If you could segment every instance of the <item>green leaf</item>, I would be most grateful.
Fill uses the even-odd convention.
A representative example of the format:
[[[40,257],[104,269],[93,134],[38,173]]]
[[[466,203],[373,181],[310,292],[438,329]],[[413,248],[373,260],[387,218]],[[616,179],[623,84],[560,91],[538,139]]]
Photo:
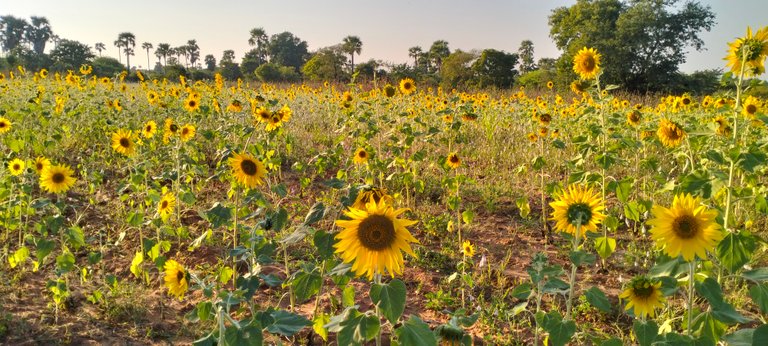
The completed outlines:
[[[723,322],[728,324],[749,322],[750,320],[737,312],[734,307],[725,301],[720,286],[715,279],[708,277],[702,283],[695,282],[696,291],[710,303],[714,317]]]
[[[233,326],[227,327],[224,333],[224,337],[223,341],[224,345],[231,346],[248,345],[259,346],[263,344],[262,328],[260,327],[259,323],[254,321],[247,325],[240,328]]]
[[[355,305],[355,293],[356,295],[355,287],[351,285],[348,285],[344,287],[342,294],[342,303],[344,307],[351,307]]]
[[[215,316],[213,312],[213,306],[211,302],[209,301],[205,301],[200,303],[196,306],[197,313],[197,317],[202,321],[206,321],[213,318]]]
[[[266,327],[267,331],[273,334],[278,334],[289,337],[295,334],[307,326],[312,325],[312,324],[308,319],[303,316],[282,310],[279,310],[272,312],[271,316],[274,320],[274,322]]]
[[[323,313],[319,313],[315,317],[313,321],[313,328],[314,332],[320,336],[324,341],[328,341],[328,329],[324,326],[330,322],[330,318],[328,314]]]
[[[304,225],[309,225],[313,224],[317,222],[323,218],[326,210],[324,204],[320,202],[316,202],[310,209],[304,220]]]
[[[604,312],[609,313],[611,310],[611,306],[609,301],[603,292],[598,288],[593,286],[593,287],[586,291],[585,294],[588,302],[593,306],[599,309]]]
[[[278,211],[274,213],[270,216],[272,227],[271,229],[278,232],[283,229],[288,222],[288,215],[287,210],[281,207]]]
[[[532,284],[529,282],[524,282],[513,289],[512,294],[512,296],[518,299],[525,300],[529,299],[531,297],[532,293]]]
[[[543,316],[542,326],[549,334],[549,344],[553,346],[563,346],[567,344],[576,331],[576,324],[573,320],[563,321],[561,315],[556,311],[552,311]]]
[[[608,258],[615,250],[616,246],[616,239],[608,237],[600,237],[595,240],[595,248],[599,256],[604,259]]]
[[[716,250],[718,257],[723,265],[731,272],[734,273],[748,263],[752,256],[756,248],[756,243],[754,237],[746,231],[737,233],[729,232],[718,245]]]
[[[15,251],[12,255],[8,257],[9,264],[11,268],[14,268],[20,264],[21,264],[26,261],[29,257],[29,250],[26,246],[22,246],[22,247]]]
[[[723,336],[723,340],[726,341],[729,346],[753,346],[753,339],[754,329],[748,328],[750,329],[744,329],[738,330],[731,334]]]
[[[320,256],[325,259],[332,258],[335,251],[334,245],[337,241],[334,234],[329,233],[322,230],[315,231],[313,238],[313,242]]]
[[[603,222],[608,229],[611,230],[616,231],[618,228],[619,222],[618,218],[612,215],[607,215],[604,221]]]
[[[755,281],[760,282],[764,282],[768,281],[768,267],[762,267],[764,268],[760,268],[748,271],[743,272],[741,275],[746,278]]]
[[[627,202],[629,203],[624,204],[624,213],[625,217],[631,220],[636,221],[640,221],[640,206],[637,202],[633,201]]]
[[[128,216],[127,220],[126,221],[129,225],[135,227],[139,227],[144,221],[144,214],[141,212],[131,212]]]
[[[271,190],[276,193],[279,197],[283,198],[284,197],[287,195],[287,189],[285,185],[285,184],[280,183],[282,184],[280,184],[273,186]]]
[[[141,251],[137,251],[133,259],[130,267],[130,271],[135,277],[140,278],[140,276],[142,272],[141,263],[143,263],[144,259],[143,253]]]
[[[64,232],[66,238],[68,243],[73,246],[76,250],[85,245],[84,236],[83,230],[77,226],[68,227]]]
[[[207,221],[211,223],[212,228],[218,228],[222,226],[228,225],[232,216],[232,210],[229,208],[224,206],[220,203],[216,202],[210,209],[205,212],[204,216]]]
[[[523,219],[527,218],[530,213],[531,209],[527,198],[525,197],[521,197],[517,199],[516,200],[516,206],[518,207],[520,215]]]
[[[768,283],[757,284],[752,286],[749,290],[749,294],[755,304],[759,307],[760,311],[764,314],[768,314]]]
[[[649,346],[656,340],[658,333],[658,327],[654,321],[641,322],[640,320],[635,320],[633,328],[637,341],[640,346]]]
[[[406,288],[404,283],[398,279],[394,279],[388,284],[375,284],[371,286],[370,293],[371,300],[377,305],[384,316],[393,324],[395,324],[404,311],[406,299]]]
[[[337,335],[337,345],[362,345],[362,343],[373,339],[379,332],[380,323],[377,317],[363,314],[355,310],[350,310],[345,319],[339,325],[339,329]]]
[[[594,263],[596,259],[594,255],[581,250],[575,251],[570,251],[569,256],[571,262],[577,266],[584,264],[590,265]]]
[[[768,345],[768,324],[764,324],[754,330],[752,341],[752,345]]]
[[[437,341],[435,336],[426,323],[422,321],[417,315],[411,315],[409,319],[401,326],[395,330],[398,342],[403,345],[413,345],[426,346],[437,345]]]
[[[466,210],[462,212],[462,220],[464,223],[465,224],[469,224],[473,222],[475,215],[473,211],[470,210]]]
[[[624,345],[621,339],[613,338],[612,339],[606,340],[601,343],[600,346],[622,346]]]
[[[69,272],[74,268],[75,260],[74,255],[70,252],[65,250],[63,253],[56,258],[56,265],[57,269],[56,271],[58,275]]]
[[[616,194],[619,201],[623,203],[627,203],[631,192],[631,189],[634,183],[634,178],[628,177],[618,183],[616,187]]]
[[[728,326],[717,320],[712,312],[705,312],[700,316],[696,317],[697,324],[696,322],[693,329],[695,332],[695,334],[710,340],[719,340],[725,332]]]
[[[295,273],[290,283],[293,289],[293,291],[298,302],[303,302],[319,292],[322,282],[322,278],[318,270],[316,269],[309,272],[302,270]]]
[[[44,258],[48,256],[53,250],[55,246],[55,242],[51,241],[42,238],[37,240],[36,247],[36,257],[38,262],[42,262]]]

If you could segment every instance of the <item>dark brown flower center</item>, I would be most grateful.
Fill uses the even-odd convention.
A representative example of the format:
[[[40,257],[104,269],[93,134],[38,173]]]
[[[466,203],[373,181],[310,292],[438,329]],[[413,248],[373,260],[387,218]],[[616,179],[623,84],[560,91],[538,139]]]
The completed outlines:
[[[757,111],[757,106],[753,104],[750,104],[746,106],[746,112],[749,114],[755,114]]]
[[[121,147],[128,148],[130,147],[130,141],[128,138],[122,137],[124,138],[120,138],[119,143]]]
[[[168,208],[168,206],[169,202],[167,200],[163,200],[161,203],[161,209],[163,210],[167,208]]]
[[[567,210],[567,217],[569,224],[576,226],[579,225],[584,225],[588,224],[591,219],[592,215],[592,210],[588,204],[581,202],[583,203],[575,203],[569,206]]]
[[[21,166],[17,163],[18,164],[14,164],[12,167],[13,170],[20,170],[21,168]]]
[[[249,176],[255,176],[258,170],[257,166],[255,162],[249,159],[243,159],[240,165],[241,169],[245,174]]]
[[[450,162],[455,164],[460,162],[458,161],[460,161],[457,155],[451,155],[449,158]]]
[[[169,127],[170,131],[173,133],[177,132],[178,130],[178,126],[175,124],[171,124]]]
[[[673,222],[672,227],[673,231],[677,237],[684,239],[690,239],[696,236],[700,231],[700,227],[698,222],[696,218],[692,215],[681,215],[676,218]]]
[[[358,152],[358,157],[362,158],[366,158],[367,157],[367,153],[366,152],[361,150],[361,151]]]
[[[383,215],[370,215],[361,221],[358,228],[358,237],[363,246],[367,249],[375,251],[379,251],[389,248],[395,242],[395,231],[394,224],[391,219]]]
[[[582,64],[581,64],[584,71],[589,72],[590,72],[595,69],[596,65],[596,62],[593,56],[589,55],[582,60]]]
[[[56,184],[60,184],[64,182],[66,178],[64,174],[60,172],[57,172],[53,174],[51,180]]]
[[[655,289],[653,285],[650,280],[644,279],[646,280],[638,280],[634,283],[632,287],[632,291],[635,296],[639,298],[648,298],[654,293]]]
[[[182,282],[181,281],[184,277],[184,272],[180,270],[178,271],[177,272],[176,278],[178,282]]]

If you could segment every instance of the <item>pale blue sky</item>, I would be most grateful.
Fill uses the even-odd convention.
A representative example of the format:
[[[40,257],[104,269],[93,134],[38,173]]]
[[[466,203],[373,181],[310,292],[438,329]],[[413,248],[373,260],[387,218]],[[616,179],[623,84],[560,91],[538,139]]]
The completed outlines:
[[[212,53],[218,60],[225,49],[234,49],[238,62],[249,48],[247,41],[250,29],[262,26],[269,35],[289,31],[308,42],[310,50],[337,44],[347,35],[358,35],[363,42],[362,54],[355,60],[359,62],[374,58],[397,63],[410,62],[408,47],[419,46],[426,50],[434,40],[448,40],[451,50],[460,49],[464,50],[492,48],[516,53],[521,40],[531,39],[534,43],[536,57],[556,57],[560,54],[549,37],[548,16],[553,8],[574,4],[576,0],[552,0],[526,1],[520,0],[432,1],[382,0],[373,1],[331,0],[262,0],[246,1],[224,0],[215,1],[188,0],[184,1],[142,0],[119,1],[103,0],[0,0],[0,13],[27,18],[32,15],[48,17],[55,33],[64,38],[77,40],[92,46],[97,42],[105,43],[108,50],[102,54],[117,57],[117,48],[112,44],[119,33],[125,31],[135,33],[137,43],[136,55],[132,61],[136,65],[146,66],[146,52],[140,49],[141,42],[159,43],[164,42],[176,46],[184,44],[189,39],[196,39],[203,55]],[[707,50],[703,52],[692,52],[681,69],[685,71],[724,67],[723,59],[727,49],[727,42],[744,34],[747,26],[757,27],[768,25],[768,0],[701,0],[705,4],[710,5],[717,16],[713,30],[702,34]]]

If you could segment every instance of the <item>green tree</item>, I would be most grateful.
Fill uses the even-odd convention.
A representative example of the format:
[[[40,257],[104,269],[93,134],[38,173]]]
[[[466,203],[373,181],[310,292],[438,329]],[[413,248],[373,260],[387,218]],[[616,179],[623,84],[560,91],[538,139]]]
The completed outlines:
[[[114,45],[119,48],[119,56],[121,56],[121,49],[126,56],[127,63],[126,61],[127,70],[130,70],[130,56],[133,55],[133,49],[135,46],[135,35],[129,32],[123,32],[118,35],[118,39],[114,41]]]
[[[34,52],[40,55],[44,53],[46,43],[52,38],[53,33],[49,21],[44,17],[32,16],[30,19],[30,24],[26,26],[25,34],[25,38],[28,42],[32,43]]]
[[[150,68],[150,54],[149,50],[153,48],[153,47],[152,43],[147,42],[143,42],[145,43],[142,43],[141,48],[146,50],[147,58],[147,62],[146,69],[149,70]]]
[[[234,64],[235,56],[235,52],[232,50],[225,50],[220,61],[220,65],[222,66]]]
[[[260,27],[251,29],[250,33],[250,37],[248,41],[250,46],[255,46],[255,54],[254,54],[259,65],[266,63],[269,49],[269,39],[264,29]]]
[[[76,41],[63,39],[50,53],[50,56],[54,63],[53,69],[61,71],[76,70],[83,64],[88,63],[94,56],[89,46]]]
[[[254,77],[254,72],[258,67],[264,63],[259,56],[259,53],[257,49],[251,49],[250,51],[246,52],[240,64],[240,68],[244,76]]]
[[[347,61],[345,54],[347,54],[343,47],[334,46],[321,49],[312,56],[302,68],[302,73],[309,79],[315,81],[339,81],[348,77],[344,72],[344,66]]]
[[[278,65],[293,67],[295,71],[298,71],[304,64],[309,55],[307,42],[300,39],[289,32],[285,32],[273,35],[270,39],[269,48],[270,61]]]
[[[529,40],[523,40],[518,50],[518,54],[520,61],[520,73],[526,73],[535,70],[536,66],[534,62],[534,49],[533,42]]]
[[[19,46],[22,41],[23,41],[26,28],[28,24],[26,20],[22,18],[19,18],[9,15],[0,17],[0,39],[2,43],[3,51],[8,52]]]
[[[686,60],[685,52],[689,47],[700,51],[704,46],[699,34],[703,30],[709,31],[714,23],[714,14],[709,7],[695,2],[681,2],[677,0],[635,0],[624,2],[617,0],[579,0],[571,7],[560,7],[553,10],[549,18],[550,34],[558,48],[564,52],[557,64],[559,74],[563,82],[575,76],[571,70],[573,57],[581,47],[595,47],[602,55],[603,79],[609,83],[621,84],[629,90],[642,91],[666,90],[676,80],[677,67]]]
[[[474,73],[471,67],[472,63],[477,57],[477,55],[469,52],[465,52],[461,50],[457,50],[443,59],[441,63],[440,74],[442,80],[440,85],[445,89],[449,89],[459,87],[465,87],[473,82]]]
[[[214,71],[216,67],[216,59],[213,55],[209,54],[204,57],[204,62],[206,66],[206,69],[210,71]]]
[[[358,80],[362,79],[373,80],[378,78],[382,78],[387,76],[387,71],[381,68],[384,64],[380,61],[371,59],[366,62],[361,63],[357,65],[356,71]]]
[[[195,39],[192,39],[187,41],[187,43],[185,47],[186,48],[186,52],[188,55],[190,64],[194,67],[200,57],[200,49]]]
[[[272,62],[261,65],[257,68],[255,72],[256,76],[263,82],[274,82],[285,81],[289,82],[296,81],[300,79],[300,77],[293,67],[287,66],[282,66]]]
[[[167,58],[170,54],[171,53],[171,49],[170,44],[166,43],[159,43],[156,49],[155,50],[155,56],[158,58],[158,62],[162,56],[164,64],[165,65],[167,65]]]
[[[447,58],[451,53],[447,41],[443,40],[434,41],[430,48],[429,53],[430,60],[433,62],[435,68],[438,73],[440,72],[442,68],[443,60]]]
[[[348,36],[343,39],[343,42],[341,48],[345,53],[350,55],[350,62],[351,68],[350,70],[353,74],[355,70],[354,55],[356,54],[360,55],[362,47],[362,42],[358,36]]]
[[[116,59],[109,57],[99,57],[94,59],[91,63],[93,70],[93,74],[97,76],[104,77],[113,77],[118,74],[124,71],[124,67],[121,62]]]
[[[412,57],[414,60],[414,68],[417,68],[419,65],[419,60],[424,52],[420,46],[415,46],[410,48],[409,49],[409,57]]]
[[[101,57],[101,53],[106,50],[106,48],[105,44],[101,42],[97,42],[95,45],[94,49],[97,51],[98,51],[100,57]]]
[[[477,86],[481,87],[496,86],[494,87],[506,88],[511,87],[518,72],[515,68],[518,62],[518,55],[492,49],[487,49],[482,52],[480,56],[472,65],[472,70],[475,75],[475,82]]]

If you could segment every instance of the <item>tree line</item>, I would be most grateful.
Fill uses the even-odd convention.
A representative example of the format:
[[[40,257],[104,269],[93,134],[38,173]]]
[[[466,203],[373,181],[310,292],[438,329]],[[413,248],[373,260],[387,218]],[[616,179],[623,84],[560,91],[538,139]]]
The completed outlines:
[[[251,48],[238,61],[234,50],[225,50],[219,59],[210,53],[202,58],[197,40],[191,39],[179,46],[163,43],[142,42],[138,49],[135,35],[129,32],[120,32],[112,45],[118,50],[117,59],[101,56],[108,47],[100,41],[93,46],[57,37],[45,17],[31,17],[29,21],[9,15],[0,17],[0,40],[5,57],[0,60],[0,70],[9,69],[18,64],[31,69],[46,68],[57,71],[75,70],[82,64],[92,64],[96,74],[109,75],[136,68],[130,63],[138,50],[146,56],[146,70],[158,76],[173,76],[183,74],[194,79],[211,78],[216,71],[228,79],[257,79],[268,82],[309,80],[314,81],[338,81],[412,78],[422,84],[439,85],[445,88],[507,88],[515,86],[543,87],[550,81],[561,87],[567,87],[576,77],[571,68],[572,56],[583,46],[595,47],[604,57],[602,82],[619,85],[628,90],[645,92],[687,90],[709,92],[717,86],[721,71],[701,71],[686,76],[677,68],[686,61],[686,49],[704,49],[699,33],[712,29],[715,17],[710,8],[694,1],[664,0],[578,0],[576,4],[553,9],[549,17],[550,36],[562,53],[561,57],[534,59],[534,42],[523,40],[515,53],[490,48],[470,51],[451,50],[448,41],[436,40],[427,49],[417,46],[407,49],[411,62],[396,64],[374,59],[356,63],[354,58],[362,53],[363,43],[359,36],[346,36],[338,44],[309,52],[307,42],[290,32],[269,35],[261,26],[250,30],[247,42]],[[46,55],[45,50],[48,41],[55,46]]]

